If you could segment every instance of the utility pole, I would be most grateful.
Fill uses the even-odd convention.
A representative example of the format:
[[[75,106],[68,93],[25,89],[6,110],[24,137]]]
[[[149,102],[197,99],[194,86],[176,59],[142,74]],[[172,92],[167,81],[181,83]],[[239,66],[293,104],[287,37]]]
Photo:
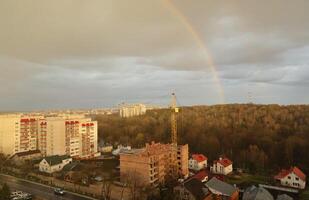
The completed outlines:
[[[177,113],[179,112],[179,108],[177,108],[176,96],[175,93],[172,93],[171,111],[171,141],[173,145],[177,146]]]

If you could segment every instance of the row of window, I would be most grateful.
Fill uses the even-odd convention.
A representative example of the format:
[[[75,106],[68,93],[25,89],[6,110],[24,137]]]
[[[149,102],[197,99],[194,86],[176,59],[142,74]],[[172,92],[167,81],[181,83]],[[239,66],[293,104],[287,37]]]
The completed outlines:
[[[297,177],[294,178],[296,179],[294,180],[299,181],[299,178]],[[288,176],[289,181],[291,178],[291,176]]]

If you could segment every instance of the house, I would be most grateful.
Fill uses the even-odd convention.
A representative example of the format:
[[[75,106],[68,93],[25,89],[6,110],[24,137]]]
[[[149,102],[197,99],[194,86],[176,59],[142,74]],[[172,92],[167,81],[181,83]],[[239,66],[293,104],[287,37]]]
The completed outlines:
[[[29,151],[16,153],[12,156],[10,157],[11,161],[12,161],[17,165],[21,165],[27,161],[28,161],[40,158],[42,157],[42,155],[40,151],[41,150],[31,150]]]
[[[224,158],[220,157],[219,160],[215,160],[213,163],[213,167],[212,165],[211,170],[212,173],[226,175],[232,172],[233,171],[233,167],[232,164],[233,164],[231,160],[225,157]]]
[[[113,146],[111,145],[106,145],[108,146],[104,146],[100,147],[100,151],[103,153],[111,153],[113,150]]]
[[[208,161],[207,157],[202,154],[193,154],[189,160],[189,169],[196,171],[198,171],[202,169],[205,169],[207,166],[207,159]]]
[[[306,175],[297,167],[291,167],[291,168],[287,170],[285,169],[281,170],[274,178],[283,186],[291,187],[300,189],[304,189],[306,186]]]
[[[262,187],[250,186],[252,187],[247,188],[244,193],[243,196],[242,200],[274,200],[273,196],[264,188]]]
[[[238,200],[239,198],[239,191],[237,188],[214,177],[205,184],[206,186],[212,194],[212,199],[221,200]]]
[[[193,178],[197,179],[203,183],[208,181],[209,177],[209,175],[207,171],[206,170],[206,169],[199,171],[198,173],[193,176]]]
[[[278,195],[276,200],[293,200],[293,198],[285,194],[280,194],[282,195]]]
[[[176,197],[176,199],[183,200],[212,200],[211,195],[211,194],[205,185],[200,181],[194,178],[192,178],[185,182],[181,185],[174,188],[174,193]]]
[[[72,158],[66,155],[58,156],[60,155],[53,155],[55,156],[51,156],[43,158],[41,162],[39,164],[39,171],[51,174],[52,173],[61,171],[66,165],[71,163],[72,162]]]
[[[73,182],[77,180],[78,179],[78,175],[82,169],[82,167],[83,167],[81,163],[73,161],[73,162],[68,164],[63,167],[62,171],[63,179],[68,182]]]

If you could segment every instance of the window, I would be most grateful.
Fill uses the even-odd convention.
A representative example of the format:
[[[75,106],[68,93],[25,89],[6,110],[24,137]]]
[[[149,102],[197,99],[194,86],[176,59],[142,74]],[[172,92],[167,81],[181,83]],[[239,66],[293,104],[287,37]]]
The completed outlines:
[[[290,175],[289,177],[288,175],[288,179],[291,179]]]
[[[297,180],[295,181],[299,181],[299,178],[298,177],[294,178]]]

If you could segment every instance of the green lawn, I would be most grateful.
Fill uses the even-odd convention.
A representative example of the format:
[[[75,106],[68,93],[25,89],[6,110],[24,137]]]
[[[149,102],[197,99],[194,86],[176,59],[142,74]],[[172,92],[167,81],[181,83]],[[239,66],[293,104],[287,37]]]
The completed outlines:
[[[228,176],[226,179],[227,182],[231,184],[235,184],[241,186],[247,186],[261,184],[267,184],[269,181],[269,177],[258,175],[244,174],[240,174],[242,175],[236,175]]]
[[[309,188],[308,188],[303,192],[302,192],[300,196],[300,200],[308,200],[309,198]]]

